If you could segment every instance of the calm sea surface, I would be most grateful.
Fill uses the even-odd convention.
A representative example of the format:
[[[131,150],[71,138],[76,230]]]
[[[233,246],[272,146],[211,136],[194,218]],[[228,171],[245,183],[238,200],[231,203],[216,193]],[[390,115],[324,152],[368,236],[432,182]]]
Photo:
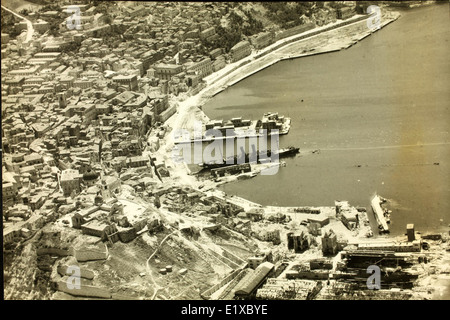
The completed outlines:
[[[398,235],[405,233],[406,223],[414,223],[418,232],[446,231],[450,222],[450,133],[450,31],[449,4],[444,4],[404,11],[401,18],[347,50],[338,52],[281,62],[258,73],[229,88],[209,101],[203,109],[211,119],[229,119],[240,115],[245,119],[260,119],[264,112],[275,111],[292,118],[291,132],[280,138],[280,146],[299,146],[302,154],[286,160],[287,166],[281,168],[275,176],[261,176],[224,185],[221,190],[266,205],[302,206],[334,205],[335,200],[348,200],[353,205],[370,206],[370,198],[376,193],[388,199],[391,210],[391,234]],[[310,153],[319,148],[321,153]]]

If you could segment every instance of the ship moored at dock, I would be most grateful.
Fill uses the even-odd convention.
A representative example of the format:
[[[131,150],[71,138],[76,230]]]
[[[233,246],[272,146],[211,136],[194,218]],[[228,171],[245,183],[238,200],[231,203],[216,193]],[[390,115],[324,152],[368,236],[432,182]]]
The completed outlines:
[[[237,117],[227,121],[221,120],[210,120],[204,127],[205,131],[201,138],[192,138],[189,140],[174,139],[176,144],[203,142],[210,142],[218,140],[260,137],[278,135],[284,135],[289,133],[291,121],[290,117],[281,116],[276,112],[266,112],[260,120],[246,120],[241,117]]]
[[[387,211],[386,211],[382,208],[381,204],[386,202],[386,199],[382,198],[378,195],[376,195],[372,198],[371,203],[371,205],[375,215],[378,224],[379,232],[382,233],[389,233],[389,229],[388,224],[390,220],[389,216],[386,215]]]
[[[212,169],[229,166],[235,165],[241,163],[247,163],[254,162],[262,164],[265,163],[272,162],[274,159],[287,157],[294,156],[300,152],[300,148],[291,146],[286,148],[282,148],[272,153],[270,150],[256,153],[255,150],[251,155],[241,151],[241,155],[227,158],[228,159],[223,159],[223,163],[201,163],[198,165],[206,169]]]

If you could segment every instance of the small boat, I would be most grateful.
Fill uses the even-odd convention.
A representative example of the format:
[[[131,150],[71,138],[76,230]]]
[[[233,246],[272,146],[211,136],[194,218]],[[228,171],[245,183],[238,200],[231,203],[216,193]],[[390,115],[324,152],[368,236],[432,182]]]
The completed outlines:
[[[256,172],[247,172],[249,173],[244,173],[237,176],[238,181],[239,180],[243,180],[250,179],[258,175],[257,174]]]
[[[300,152],[300,148],[291,146],[289,146],[289,147],[281,149],[277,152],[280,157],[283,156],[287,156],[294,155]]]

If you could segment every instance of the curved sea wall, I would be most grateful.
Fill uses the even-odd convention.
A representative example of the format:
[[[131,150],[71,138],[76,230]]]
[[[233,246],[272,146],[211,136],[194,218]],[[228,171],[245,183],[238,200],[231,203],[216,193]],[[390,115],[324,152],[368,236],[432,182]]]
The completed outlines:
[[[310,29],[295,36],[284,38],[262,50],[262,51],[251,58],[248,57],[243,59],[235,66],[210,82],[207,86],[212,86],[217,82],[221,80],[248,64],[258,62],[257,60],[279,49],[295,42],[316,36],[329,31],[367,20],[373,16],[367,14],[352,18],[327,26],[316,28],[319,30]],[[337,49],[328,49],[324,51],[316,52],[307,52],[295,57],[274,57],[272,60],[260,67],[255,67],[255,70],[245,73],[238,79],[216,88],[213,92],[212,94],[204,93],[207,98],[212,97],[223,91],[227,87],[233,85],[246,78],[280,61],[287,59],[306,56],[315,55],[320,53],[335,52],[343,48],[339,48]],[[382,27],[396,19],[387,18],[390,20],[386,23],[382,23]],[[362,40],[366,35],[358,40]]]

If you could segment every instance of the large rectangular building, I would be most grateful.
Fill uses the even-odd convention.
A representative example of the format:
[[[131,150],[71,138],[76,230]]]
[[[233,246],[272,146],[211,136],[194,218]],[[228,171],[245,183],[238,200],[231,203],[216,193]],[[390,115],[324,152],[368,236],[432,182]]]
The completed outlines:
[[[79,194],[80,190],[80,175],[78,170],[68,169],[61,172],[60,183],[64,196],[70,196],[74,191]]]
[[[235,298],[240,299],[250,299],[254,297],[258,288],[262,286],[266,279],[270,276],[274,269],[274,264],[266,261],[261,264],[253,271],[244,276],[244,278],[240,281],[236,287],[235,294]]]
[[[251,54],[251,47],[249,42],[245,40],[238,43],[230,49],[230,53],[232,58],[232,61],[235,62]]]
[[[182,72],[182,67],[181,65],[160,63],[152,67],[155,69],[156,77],[162,80],[169,80],[174,76]]]
[[[212,62],[210,58],[207,58],[195,63],[189,67],[188,68],[187,70],[193,72],[201,78],[203,78],[213,73],[213,66]]]
[[[273,43],[275,38],[275,36],[274,32],[262,32],[258,34],[251,38],[251,42],[253,46],[257,49],[261,49]]]
[[[138,89],[138,85],[137,76],[135,75],[119,75],[112,78],[112,81],[118,85],[127,87],[128,90],[133,91],[137,89]]]

